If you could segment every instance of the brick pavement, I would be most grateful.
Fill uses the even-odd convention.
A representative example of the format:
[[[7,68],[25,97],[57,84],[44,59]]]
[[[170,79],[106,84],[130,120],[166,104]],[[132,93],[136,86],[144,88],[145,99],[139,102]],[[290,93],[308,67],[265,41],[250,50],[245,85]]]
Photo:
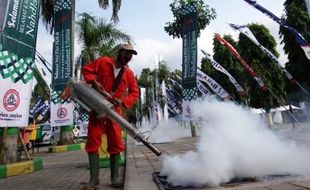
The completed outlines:
[[[39,156],[43,158],[43,169],[33,173],[29,174],[9,177],[5,179],[0,179],[0,190],[33,190],[31,189],[39,190],[81,190],[83,185],[79,183],[88,181],[89,174],[89,170],[87,169],[88,163],[88,158],[85,150],[74,151],[61,153],[48,153],[47,151],[41,152],[37,154],[32,154],[32,156]],[[100,168],[100,185],[101,189],[108,190],[113,188],[109,187],[110,181],[110,172],[109,168]],[[124,176],[124,166],[121,167],[122,179]]]
[[[41,150],[41,152],[37,154],[32,154],[32,156],[39,156],[43,158],[43,169],[33,173],[24,175],[9,177],[6,179],[0,179],[0,190],[28,190],[32,189],[41,190],[81,190],[82,186],[79,182],[87,182],[89,175],[87,155],[85,151],[81,150],[61,153],[48,153]],[[125,184],[123,189],[128,190],[158,190],[157,185],[153,182],[152,173],[160,171],[162,162],[160,158],[158,157],[143,145],[137,145],[132,138],[128,136],[127,142],[126,161],[126,167],[121,168],[123,178],[125,174]],[[224,189],[235,190],[239,189],[250,190],[302,190],[310,189],[310,178],[306,178],[302,179],[297,177],[285,177],[271,180],[251,183],[233,184],[215,188],[199,188],[202,189]],[[190,150],[195,150],[197,138],[188,137],[186,138],[182,138],[170,143],[165,143],[155,144],[159,149],[167,154],[174,155],[184,153]],[[110,172],[109,168],[102,168],[100,171],[101,190],[106,190],[113,189],[109,186],[110,182]],[[310,135],[304,134],[298,137],[303,140]],[[198,189],[196,188],[186,189],[189,190]]]
[[[158,172],[161,168],[161,162],[160,158],[146,148],[145,146],[137,145],[132,138],[129,137],[127,140],[127,156],[126,173],[125,184],[124,189],[129,190],[157,190],[159,189],[154,182],[152,176],[153,172]],[[201,190],[205,189],[207,190],[224,189],[235,190],[239,189],[248,190],[310,190],[310,177],[306,178],[294,177],[281,177],[266,181],[262,181],[239,183],[235,183],[218,187],[212,188],[208,187],[196,188],[187,188],[184,190],[192,190],[197,189]],[[179,139],[171,143],[154,144],[158,149],[170,155],[182,154],[190,150],[195,150],[196,146],[196,142],[197,138],[188,137],[186,138]]]

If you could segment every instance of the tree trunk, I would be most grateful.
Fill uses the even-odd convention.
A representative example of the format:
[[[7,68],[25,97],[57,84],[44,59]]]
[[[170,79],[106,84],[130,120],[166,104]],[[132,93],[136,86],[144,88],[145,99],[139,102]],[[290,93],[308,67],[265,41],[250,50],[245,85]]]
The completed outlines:
[[[195,125],[193,121],[190,121],[191,133],[192,137],[196,137],[197,136],[196,133],[196,129]]]
[[[266,110],[266,120],[268,127],[272,127],[273,126],[273,122],[272,115],[270,111],[270,108],[266,109],[268,108],[264,109]]]
[[[4,142],[3,151],[3,156],[2,163],[6,164],[13,163],[17,162],[19,160],[17,148],[18,136],[18,128],[14,128],[16,127],[12,128],[8,128],[7,131],[6,135],[4,131],[3,136],[3,144]]]
[[[72,126],[70,125],[66,126],[64,126],[60,127],[60,139],[58,143],[58,145],[63,145],[74,144],[77,142],[74,139],[74,135],[73,133]]]
[[[7,128],[0,128],[0,165],[4,163],[5,145],[7,133]]]

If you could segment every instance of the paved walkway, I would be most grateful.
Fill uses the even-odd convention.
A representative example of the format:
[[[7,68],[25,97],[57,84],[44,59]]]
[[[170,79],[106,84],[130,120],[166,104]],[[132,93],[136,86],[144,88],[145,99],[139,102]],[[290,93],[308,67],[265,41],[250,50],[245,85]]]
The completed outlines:
[[[24,175],[9,177],[6,179],[0,179],[0,190],[29,190],[33,189],[38,190],[81,190],[82,188],[81,182],[87,182],[89,175],[87,155],[85,151],[81,150],[62,153],[50,153],[41,149],[41,152],[36,154],[32,154],[32,156],[39,156],[43,158],[43,169],[33,173]],[[122,177],[126,176],[125,181],[124,190],[157,190],[159,189],[153,180],[152,173],[160,171],[162,162],[159,157],[158,157],[144,146],[136,144],[132,138],[128,136],[127,144],[126,167],[121,168]],[[268,181],[237,184],[232,184],[215,188],[199,188],[202,189],[231,189],[266,190],[303,190],[310,189],[310,178],[301,179],[297,177],[285,177]],[[167,154],[174,155],[184,153],[190,150],[195,150],[197,138],[187,137],[168,143],[155,144],[159,149]],[[109,168],[102,168],[100,171],[100,184],[101,190],[106,190],[113,189],[110,186],[110,179]],[[307,135],[299,137],[304,140],[306,136],[309,137],[310,132]],[[191,190],[196,188],[186,189]]]
[[[60,153],[48,153],[47,150],[41,152],[36,154],[32,154],[31,156],[39,156],[43,158],[43,169],[33,173],[29,174],[9,177],[6,179],[0,179],[0,189],[3,190],[82,190],[83,185],[81,183],[88,181],[89,175],[89,170],[87,169],[88,163],[88,158],[85,150],[72,151],[68,152]],[[100,183],[101,189],[108,190],[113,188],[109,187],[110,183],[110,172],[109,168],[100,168]],[[122,177],[124,177],[124,167],[121,168]]]

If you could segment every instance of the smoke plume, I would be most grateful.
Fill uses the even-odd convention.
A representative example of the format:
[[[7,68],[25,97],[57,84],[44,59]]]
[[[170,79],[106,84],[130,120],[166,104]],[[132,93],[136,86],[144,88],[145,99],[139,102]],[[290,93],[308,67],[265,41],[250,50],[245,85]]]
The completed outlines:
[[[172,184],[185,186],[189,185],[198,186],[202,185],[217,186],[223,183],[227,182],[236,177],[261,177],[269,175],[280,175],[284,174],[297,175],[310,175],[310,150],[305,145],[274,132],[267,127],[265,123],[243,108],[232,103],[220,102],[210,99],[203,102],[195,102],[192,106],[194,115],[203,121],[200,137],[197,143],[197,150],[188,152],[182,155],[166,156],[163,161],[163,167],[160,174],[167,176],[167,180]]]

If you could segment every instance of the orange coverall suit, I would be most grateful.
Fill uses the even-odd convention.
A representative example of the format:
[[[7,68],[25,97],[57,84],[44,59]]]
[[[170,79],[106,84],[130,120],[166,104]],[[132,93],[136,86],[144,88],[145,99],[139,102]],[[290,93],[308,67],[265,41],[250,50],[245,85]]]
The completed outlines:
[[[82,67],[82,73],[86,82],[90,83],[95,80],[99,82],[106,91],[111,94],[113,98],[117,98],[122,100],[122,106],[127,109],[135,103],[139,96],[139,89],[136,80],[132,71],[126,66],[124,67],[124,71],[120,82],[115,92],[111,93],[112,87],[115,81],[116,76],[114,76],[114,66],[115,60],[111,58],[107,57],[101,57],[94,61],[89,63]],[[85,146],[86,152],[98,154],[98,150],[101,143],[101,138],[102,134],[106,134],[107,138],[107,152],[110,154],[116,154],[124,151],[124,145],[122,139],[121,129],[119,125],[113,121],[107,118],[100,118],[99,120],[94,112],[90,112],[89,117],[88,133],[86,147]],[[114,108],[116,112],[122,115],[122,111],[120,106],[115,106]]]

